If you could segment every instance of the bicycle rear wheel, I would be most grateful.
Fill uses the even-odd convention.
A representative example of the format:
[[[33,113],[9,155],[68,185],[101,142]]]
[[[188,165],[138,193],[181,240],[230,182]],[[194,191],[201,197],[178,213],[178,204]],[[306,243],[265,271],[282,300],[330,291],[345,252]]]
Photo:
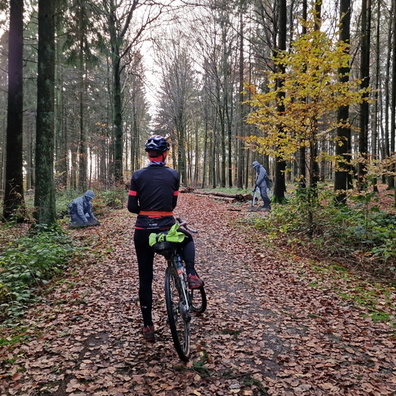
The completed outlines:
[[[187,305],[183,293],[182,287],[179,276],[173,267],[169,266],[166,270],[165,275],[165,297],[169,324],[175,348],[181,360],[188,361],[190,352],[190,326],[191,316],[187,309]]]
[[[206,310],[207,306],[207,300],[206,293],[203,285],[200,288],[196,289],[191,289],[190,292],[190,299],[192,304],[192,308],[193,312],[198,313],[202,313]]]

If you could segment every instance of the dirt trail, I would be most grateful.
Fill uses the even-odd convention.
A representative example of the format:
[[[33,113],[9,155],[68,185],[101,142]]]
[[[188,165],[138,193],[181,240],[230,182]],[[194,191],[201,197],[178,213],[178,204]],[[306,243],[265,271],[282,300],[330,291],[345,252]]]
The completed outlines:
[[[142,340],[140,314],[137,302],[137,268],[132,242],[134,217],[125,210],[114,212],[97,228],[72,231],[74,235],[101,253],[100,259],[84,252],[64,278],[51,286],[41,303],[35,305],[21,322],[21,331],[26,338],[24,342],[3,348],[0,355],[0,395],[138,395],[315,395],[396,395],[396,354],[394,329],[383,323],[373,323],[364,310],[346,303],[329,290],[311,286],[311,274],[308,266],[292,257],[286,258],[254,242],[257,236],[250,231],[244,233],[234,222],[251,214],[247,206],[238,211],[232,206],[201,196],[182,194],[176,214],[188,220],[200,233],[195,236],[197,248],[197,269],[205,280],[209,303],[207,313],[193,320],[192,359],[188,364],[182,364],[173,348],[163,301],[163,277],[165,262],[158,256],[154,284],[154,316],[158,342],[149,345]]]

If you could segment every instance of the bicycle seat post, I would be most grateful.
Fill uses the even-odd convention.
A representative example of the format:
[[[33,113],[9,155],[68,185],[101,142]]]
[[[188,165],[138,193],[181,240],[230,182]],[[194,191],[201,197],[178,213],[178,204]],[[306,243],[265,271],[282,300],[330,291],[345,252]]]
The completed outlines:
[[[179,255],[181,254],[176,253],[175,257],[176,263],[176,268],[179,275],[180,276],[183,272],[184,269],[181,256]]]

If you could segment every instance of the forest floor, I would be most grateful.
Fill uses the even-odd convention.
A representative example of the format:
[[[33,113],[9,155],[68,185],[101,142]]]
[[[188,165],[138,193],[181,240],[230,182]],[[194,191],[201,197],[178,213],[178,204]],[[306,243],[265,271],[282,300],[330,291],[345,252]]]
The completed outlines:
[[[396,335],[391,323],[375,320],[372,310],[353,302],[353,295],[359,287],[374,296],[376,308],[394,317],[396,293],[390,285],[379,288],[369,280],[343,271],[318,271],[320,263],[266,244],[265,238],[257,232],[241,226],[240,221],[252,216],[266,216],[266,213],[251,212],[250,203],[238,206],[191,194],[181,194],[176,214],[190,222],[200,232],[194,236],[197,248],[197,268],[206,285],[208,308],[204,314],[193,318],[192,356],[189,363],[181,363],[174,349],[166,319],[163,286],[165,263],[161,256],[156,259],[154,286],[154,317],[157,334],[156,343],[144,343],[141,333],[141,320],[137,297],[138,289],[137,265],[132,240],[134,217],[125,210],[114,211],[97,227],[69,231],[88,249],[77,257],[66,274],[48,285],[41,298],[13,329],[2,329],[2,337],[19,341],[0,347],[0,395],[112,395],[156,395],[160,396],[193,395],[338,395],[396,395]]]

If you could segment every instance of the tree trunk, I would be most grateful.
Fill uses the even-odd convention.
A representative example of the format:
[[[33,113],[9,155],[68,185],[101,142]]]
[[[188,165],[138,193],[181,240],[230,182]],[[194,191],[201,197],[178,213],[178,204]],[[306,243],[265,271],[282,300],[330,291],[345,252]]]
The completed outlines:
[[[362,5],[362,19],[361,42],[361,52],[360,75],[362,81],[361,88],[368,88],[370,83],[370,41],[371,33],[370,35],[371,15],[371,0],[363,0]],[[360,106],[360,113],[359,122],[360,126],[359,141],[359,153],[363,160],[358,163],[358,186],[359,190],[363,190],[367,186],[366,176],[367,172],[368,150],[368,138],[369,116],[369,104],[367,100],[364,100]],[[363,94],[364,98],[368,98],[368,94]]]
[[[390,81],[391,69],[390,69],[392,62],[392,54],[396,57],[394,50],[392,52],[392,41],[394,46],[396,46],[396,41],[392,39],[392,35],[389,33],[387,41],[387,47],[386,66],[384,86],[384,150],[384,159],[390,156],[391,149],[390,134],[390,127],[389,112],[391,105],[390,98],[392,94],[395,90],[394,88],[396,83],[393,78],[393,90]],[[396,26],[396,10],[395,3],[393,0],[391,3],[390,16],[388,24],[388,31],[394,31],[394,26]],[[395,184],[395,178],[392,176],[387,176],[388,189],[392,189]],[[394,58],[393,60],[393,66],[394,64]]]
[[[8,98],[6,152],[6,167],[5,184],[4,205],[3,214],[5,219],[9,219],[16,214],[17,209],[23,209],[24,203],[23,176],[23,164],[22,160],[23,146],[23,59],[23,0],[11,0],[10,5],[10,20],[9,43],[8,66]],[[23,211],[17,215],[17,220],[23,221]]]
[[[84,119],[84,99],[86,90],[85,81],[86,70],[84,56],[84,41],[85,37],[84,20],[83,18],[85,14],[84,3],[81,3],[79,23],[79,70],[80,76],[79,107],[79,162],[78,185],[81,192],[87,189],[88,156],[87,145],[87,136]]]
[[[310,197],[312,193],[312,198],[316,199],[317,195],[317,187],[318,185],[320,172],[318,158],[318,148],[317,131],[318,129],[316,125],[312,130],[313,132],[310,141],[310,187]],[[314,8],[315,6],[315,31],[319,31],[321,27],[322,23],[322,17],[321,12],[322,2],[316,2]],[[315,119],[311,121],[317,124],[318,120]]]
[[[179,120],[175,122],[177,135],[178,147],[177,157],[178,159],[178,168],[180,175],[181,183],[187,184],[188,179],[187,178],[187,173],[186,152],[185,148],[186,144],[186,135],[185,126],[183,120],[183,114],[178,115]]]
[[[306,148],[303,144],[299,150],[299,171],[298,178],[299,188],[301,189],[305,189],[306,187],[307,181],[306,183],[307,176],[306,171],[307,167],[306,160]],[[308,9],[307,0],[303,0],[302,5],[302,17],[305,22],[306,22],[308,13],[307,14]],[[304,24],[302,27],[302,35],[306,34],[306,28]]]
[[[350,172],[351,168],[350,164],[351,158],[351,130],[349,125],[343,124],[349,122],[349,106],[343,106],[338,109],[337,116],[337,120],[339,125],[337,129],[337,136],[336,151],[337,161],[335,175],[334,189],[337,194],[335,201],[337,204],[346,203],[346,190],[351,189],[351,179]],[[341,27],[339,39],[341,41],[349,44],[350,40],[350,25],[351,13],[350,0],[342,0],[340,4],[340,21]],[[339,68],[340,81],[346,84],[349,80],[350,67]]]
[[[202,178],[202,182],[201,187],[204,188],[206,187],[207,174],[209,169],[208,163],[209,153],[209,149],[210,145],[208,141],[209,137],[208,116],[205,112],[204,117],[204,132],[203,153],[203,161]]]
[[[226,129],[225,122],[225,104],[224,98],[222,102],[223,103],[219,103],[219,110],[221,134],[221,157],[220,180],[220,187],[225,188],[226,186],[226,132],[225,127]],[[223,95],[225,94],[223,91]]]
[[[56,125],[55,152],[56,161],[55,166],[55,171],[58,176],[55,181],[56,188],[66,189],[68,186],[69,169],[68,152],[69,147],[68,143],[67,126],[64,103],[63,76],[63,67],[57,67],[55,73],[57,82],[55,95],[56,99]],[[59,39],[56,44],[56,58],[57,56],[56,64],[61,65],[63,60],[62,53],[62,47],[63,41]],[[60,18],[56,18],[56,33],[59,38],[61,31],[61,23]]]
[[[228,183],[228,187],[231,188],[233,187],[233,171],[232,173],[233,165],[232,157],[233,149],[232,128],[232,117],[233,116],[228,113],[233,110],[232,109],[229,103],[226,104],[227,124],[227,139],[228,143],[227,152],[228,158],[227,165],[228,175],[227,173]]]
[[[377,4],[376,33],[376,41],[375,48],[376,46],[375,69],[375,75],[374,104],[373,108],[372,129],[373,133],[372,138],[372,147],[371,154],[374,161],[379,158],[378,152],[379,142],[379,132],[380,106],[381,104],[379,96],[380,82],[381,51],[381,42],[380,38],[381,26],[381,5],[379,1]],[[372,183],[373,191],[378,193],[377,178],[378,177],[374,177]]]
[[[275,203],[276,202],[281,203],[285,201],[285,194],[286,188],[285,177],[286,161],[280,158],[276,158],[275,169],[274,197],[273,199]],[[279,29],[278,48],[281,52],[286,50],[287,22],[287,11],[286,0],[279,0]],[[278,102],[277,109],[280,113],[285,111],[284,105]],[[278,95],[280,97],[284,96],[286,93],[280,91]],[[284,84],[282,81],[277,81],[278,87]],[[285,74],[285,68],[281,65],[281,71]],[[280,125],[279,128],[283,128]]]
[[[243,12],[245,7],[243,7],[243,2],[241,1],[240,9],[239,34],[239,96],[237,124],[239,129],[238,132],[239,138],[237,135],[237,150],[238,156],[236,160],[237,178],[237,188],[242,189],[244,184],[244,174],[245,162],[246,150],[244,149],[244,145],[242,141],[239,137],[243,138],[245,136],[244,125],[244,109],[245,107],[243,103],[244,99],[243,91],[245,78],[244,77],[244,23]]]
[[[119,54],[113,54],[113,79],[114,118],[114,179],[115,185],[120,185],[123,181],[123,166],[122,162],[123,144],[122,111],[122,102],[121,79],[121,72],[120,59]]]
[[[392,14],[393,22],[393,56],[392,77],[391,100],[391,137],[390,135],[391,143],[391,154],[394,154],[395,150],[395,136],[396,130],[395,132],[396,124],[396,29],[396,7],[393,1],[393,16]],[[395,178],[392,178],[392,189],[395,185]],[[395,192],[395,207],[396,205],[396,190]],[[395,171],[395,166],[392,170]]]
[[[38,51],[37,105],[36,145],[35,178],[36,183],[35,190],[35,217],[39,225],[51,225],[56,222],[54,172],[54,94],[55,72],[55,28],[54,21],[55,17],[56,1],[39,0],[38,25],[39,38]]]

